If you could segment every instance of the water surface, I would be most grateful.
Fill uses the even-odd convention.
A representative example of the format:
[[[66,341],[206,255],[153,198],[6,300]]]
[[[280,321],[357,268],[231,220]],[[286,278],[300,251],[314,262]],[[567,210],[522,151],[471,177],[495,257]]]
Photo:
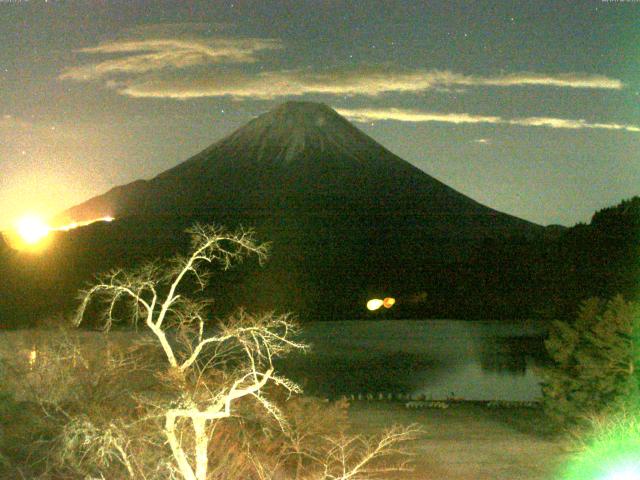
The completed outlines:
[[[543,362],[544,358],[542,341],[545,330],[543,325],[533,322],[430,320],[386,320],[374,321],[316,322],[304,325],[303,338],[313,346],[312,351],[304,356],[294,355],[279,363],[280,371],[302,383],[308,393],[332,397],[347,395],[384,394],[422,396],[428,399],[444,399],[453,397],[475,400],[533,401],[540,397],[539,379],[532,367]]]

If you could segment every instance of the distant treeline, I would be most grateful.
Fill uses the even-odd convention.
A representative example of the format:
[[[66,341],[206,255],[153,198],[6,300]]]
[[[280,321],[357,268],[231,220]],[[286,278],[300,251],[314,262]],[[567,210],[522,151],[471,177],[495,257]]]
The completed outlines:
[[[202,293],[215,299],[214,312],[220,316],[238,306],[261,310],[293,311],[303,319],[402,318],[457,318],[461,319],[568,318],[574,315],[581,300],[592,297],[610,298],[619,293],[628,299],[638,298],[640,275],[640,196],[595,213],[590,223],[570,227],[547,227],[541,235],[477,239],[429,238],[406,229],[397,231],[387,225],[383,231],[361,229],[357,218],[325,220],[314,217],[244,218],[217,216],[216,222],[231,227],[240,223],[255,226],[260,239],[273,242],[272,254],[265,268],[248,262],[233,270],[215,275],[210,290]],[[37,254],[14,251],[0,242],[0,327],[25,326],[74,307],[77,290],[99,272],[117,266],[130,267],[143,260],[172,255],[186,250],[189,240],[184,231],[193,221],[208,222],[209,218],[143,218],[129,217],[107,224],[96,224],[68,233],[59,232],[47,250]],[[398,300],[392,309],[370,313],[364,308],[367,298],[393,296]]]

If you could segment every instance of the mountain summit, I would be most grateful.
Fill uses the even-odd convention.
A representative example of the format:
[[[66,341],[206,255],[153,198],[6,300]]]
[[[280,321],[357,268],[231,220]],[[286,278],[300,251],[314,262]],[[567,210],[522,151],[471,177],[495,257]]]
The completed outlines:
[[[147,181],[141,180],[119,187],[70,209],[62,215],[63,221],[82,221],[109,215],[118,218],[135,215],[213,216],[223,213],[225,217],[233,212],[260,216],[292,211],[324,215],[389,215],[406,218],[416,227],[430,229],[433,234],[456,237],[483,236],[508,231],[532,232],[541,227],[485,207],[449,187],[393,154],[326,105],[308,102],[287,102],[256,118],[230,135],[180,164]]]
[[[239,130],[229,137],[225,143],[231,144],[236,150],[255,149],[257,153],[255,160],[286,165],[301,157],[306,148],[314,148],[321,152],[332,149],[342,150],[349,158],[354,150],[361,149],[370,142],[363,134],[342,117],[326,105],[308,102],[288,102],[253,120],[245,127]]]

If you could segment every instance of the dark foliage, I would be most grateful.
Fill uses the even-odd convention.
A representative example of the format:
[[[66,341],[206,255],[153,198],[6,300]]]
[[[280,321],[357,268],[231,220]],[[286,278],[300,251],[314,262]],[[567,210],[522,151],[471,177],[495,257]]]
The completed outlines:
[[[583,423],[589,416],[614,411],[624,405],[636,407],[639,400],[640,372],[640,305],[625,301],[620,295],[607,302],[594,297],[581,304],[579,315],[574,321],[554,321],[545,345],[552,361],[551,365],[542,369],[544,406],[547,414],[557,425],[573,425]]]
[[[271,261],[263,270],[251,261],[215,279],[207,296],[224,290],[224,299],[216,299],[216,308],[221,316],[240,303],[251,309],[294,311],[303,319],[388,318],[529,318],[535,316],[553,319],[574,317],[580,302],[592,296],[609,298],[620,292],[626,299],[638,298],[640,274],[640,196],[595,214],[590,225],[580,224],[568,229],[549,228],[544,236],[498,236],[475,239],[427,237],[400,216],[391,218],[383,225],[371,226],[371,217],[353,213],[340,218],[300,211],[262,216],[236,212],[212,211],[209,215],[230,226],[254,224],[259,237],[272,239]],[[60,233],[44,256],[8,250],[0,253],[0,326],[6,327],[29,324],[58,310],[70,309],[75,292],[93,277],[93,273],[118,266],[127,268],[144,260],[163,256],[166,252],[187,251],[189,237],[183,232],[195,220],[206,222],[207,218],[157,216],[124,218],[107,225],[97,224],[69,233]],[[367,298],[387,295],[395,296],[399,302],[391,309],[370,313],[364,307]]]

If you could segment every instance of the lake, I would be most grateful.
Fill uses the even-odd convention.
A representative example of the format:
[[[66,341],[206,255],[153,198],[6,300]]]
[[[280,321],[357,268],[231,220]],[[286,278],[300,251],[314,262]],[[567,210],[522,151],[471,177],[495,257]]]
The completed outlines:
[[[533,367],[545,362],[543,343],[544,324],[530,322],[431,320],[397,320],[359,321],[312,322],[303,324],[302,339],[313,346],[308,354],[294,354],[276,362],[276,370],[301,384],[308,394],[332,398],[354,395],[400,395],[440,400],[453,397],[474,400],[532,401],[540,397],[539,379]],[[0,336],[0,355],[23,356],[26,362],[32,346],[51,338],[52,331],[21,330],[3,332]],[[76,331],[72,336],[78,336],[81,343],[88,347],[102,344],[106,338],[96,332]],[[107,337],[117,344],[127,344],[133,332],[114,331]]]
[[[316,322],[304,325],[302,338],[313,346],[312,351],[304,355],[293,355],[279,362],[277,366],[281,372],[302,384],[307,393],[334,398],[344,395],[399,395],[423,396],[427,399],[441,400],[454,397],[475,400],[534,401],[541,396],[539,379],[533,367],[545,363],[543,340],[545,325],[534,322],[432,320],[384,320],[369,321]]]

